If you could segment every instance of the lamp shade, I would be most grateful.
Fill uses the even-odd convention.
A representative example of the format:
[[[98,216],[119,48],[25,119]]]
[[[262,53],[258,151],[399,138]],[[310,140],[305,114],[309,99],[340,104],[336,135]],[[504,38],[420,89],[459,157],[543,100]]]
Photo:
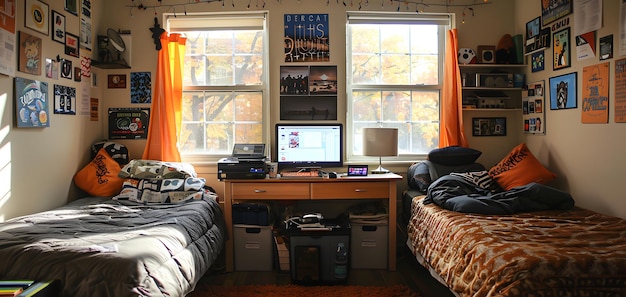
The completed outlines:
[[[375,156],[379,157],[384,156],[397,156],[398,152],[398,128],[363,128],[363,156]]]

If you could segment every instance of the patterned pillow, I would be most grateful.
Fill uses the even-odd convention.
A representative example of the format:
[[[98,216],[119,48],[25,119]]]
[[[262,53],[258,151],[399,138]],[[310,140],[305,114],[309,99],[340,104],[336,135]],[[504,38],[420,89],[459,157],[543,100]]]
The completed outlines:
[[[103,148],[96,155],[86,166],[76,173],[73,179],[76,185],[82,190],[93,196],[113,196],[118,194],[122,187],[123,179],[118,177],[121,167]]]
[[[525,142],[512,149],[499,163],[492,167],[489,171],[490,176],[505,190],[509,190],[515,187],[527,185],[532,182],[546,184],[555,179],[557,175],[544,167],[535,157],[525,144]]]
[[[184,179],[125,179],[122,189],[119,194],[112,198],[115,200],[128,200],[143,203],[178,203],[190,200],[199,200],[203,198],[204,194],[204,188],[206,181],[204,178],[196,178],[191,177]]]
[[[498,185],[494,182],[493,178],[489,175],[488,171],[483,171],[459,173],[454,172],[449,174],[452,175],[458,176],[482,189],[487,190],[491,192],[496,192],[500,190]]]
[[[190,163],[171,162],[167,162],[152,160],[132,160],[126,165],[125,165],[119,173],[119,177],[126,179],[126,178],[141,179],[164,179],[197,177],[194,167]]]

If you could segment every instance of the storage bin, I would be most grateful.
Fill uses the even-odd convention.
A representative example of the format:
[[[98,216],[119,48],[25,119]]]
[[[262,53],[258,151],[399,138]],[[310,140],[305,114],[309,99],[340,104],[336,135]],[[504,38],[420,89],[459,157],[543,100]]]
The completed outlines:
[[[352,242],[351,255],[351,267],[354,269],[387,269],[388,251],[388,224],[365,224],[351,223],[351,238]]]
[[[273,234],[270,226],[246,225],[238,224],[233,226],[234,246],[234,267],[236,271],[271,271],[273,267]]]

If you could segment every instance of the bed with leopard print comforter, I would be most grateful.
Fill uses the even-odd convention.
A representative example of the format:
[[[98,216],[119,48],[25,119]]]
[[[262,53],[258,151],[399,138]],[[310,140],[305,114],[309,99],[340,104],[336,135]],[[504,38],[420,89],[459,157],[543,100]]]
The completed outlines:
[[[458,296],[626,296],[626,220],[597,213],[583,208],[575,207],[569,210],[555,210],[531,212],[508,215],[491,215],[469,214],[447,210],[434,204],[423,205],[424,195],[413,198],[409,223],[407,244],[419,262],[428,269],[440,281]]]

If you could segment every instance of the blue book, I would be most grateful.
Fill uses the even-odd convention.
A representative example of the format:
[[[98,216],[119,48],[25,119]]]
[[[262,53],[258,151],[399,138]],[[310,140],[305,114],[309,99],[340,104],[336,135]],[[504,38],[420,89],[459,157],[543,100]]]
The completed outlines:
[[[34,280],[0,280],[0,288],[15,287],[20,287],[24,288],[29,286],[33,284],[34,282]]]

